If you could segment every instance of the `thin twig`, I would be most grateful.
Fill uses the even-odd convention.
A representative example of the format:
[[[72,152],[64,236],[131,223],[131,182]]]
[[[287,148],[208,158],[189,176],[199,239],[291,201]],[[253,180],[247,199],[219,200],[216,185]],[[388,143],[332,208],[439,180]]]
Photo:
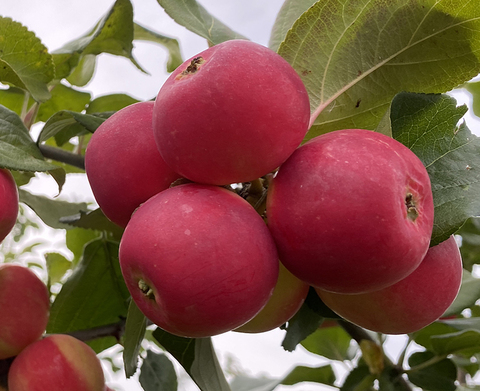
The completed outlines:
[[[84,170],[85,166],[84,157],[81,155],[72,153],[59,148],[57,148],[47,145],[43,144],[39,146],[39,148],[45,158],[51,159],[60,162],[65,163],[70,165]]]

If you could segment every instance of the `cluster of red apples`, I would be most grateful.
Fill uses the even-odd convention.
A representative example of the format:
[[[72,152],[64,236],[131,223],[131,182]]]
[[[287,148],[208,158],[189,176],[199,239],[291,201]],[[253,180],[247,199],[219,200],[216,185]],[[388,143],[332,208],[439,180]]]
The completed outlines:
[[[27,267],[11,263],[0,264],[0,360],[13,359],[8,374],[8,391],[58,391],[67,389],[75,391],[107,391],[101,365],[94,351],[83,342],[71,336],[58,334],[43,336],[49,319],[50,301],[47,287],[34,272]],[[16,222],[18,211],[18,192],[13,176],[8,170],[0,169],[0,199],[2,207],[0,211],[0,243],[10,233]]]
[[[307,91],[296,71],[278,54],[258,44],[242,40],[233,40],[211,47],[188,60],[170,76],[161,88],[155,101],[137,103],[120,110],[103,123],[92,136],[85,155],[86,172],[97,203],[110,220],[125,228],[120,245],[119,259],[124,279],[135,303],[152,322],[168,332],[184,337],[207,337],[228,331],[261,332],[273,329],[287,322],[300,308],[310,287],[314,287],[324,302],[342,317],[370,330],[392,334],[413,332],[438,319],[452,302],[458,292],[462,271],[460,253],[453,237],[429,249],[434,211],[429,177],[421,161],[406,147],[388,136],[362,129],[340,130],[319,136],[301,146],[309,127],[310,107]],[[266,211],[258,211],[245,195],[252,183],[265,185]]]

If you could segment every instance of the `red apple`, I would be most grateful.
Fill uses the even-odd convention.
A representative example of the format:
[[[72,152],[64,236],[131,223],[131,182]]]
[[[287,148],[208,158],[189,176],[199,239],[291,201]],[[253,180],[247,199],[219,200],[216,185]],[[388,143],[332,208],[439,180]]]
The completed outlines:
[[[280,168],[269,189],[267,200],[267,210],[268,224],[277,245],[282,263],[297,277],[318,288],[339,293],[362,293],[380,289],[399,281],[417,268],[428,249],[433,225],[433,203],[429,176],[421,161],[404,145],[387,136],[367,130],[350,129],[333,132],[316,137],[296,150]]]
[[[31,344],[16,357],[10,368],[8,376],[8,383],[9,391],[101,391],[105,391],[105,381],[102,367],[94,351],[85,343],[69,335],[55,334],[44,338]]]
[[[317,289],[317,292],[326,305],[339,315],[351,322],[370,330],[387,334],[404,334],[414,332],[423,328],[436,320],[444,313],[454,300],[459,290],[462,276],[462,259],[455,239],[452,235],[448,240],[430,248],[419,267],[407,277],[393,285],[378,291],[363,294],[353,295],[336,294]]]
[[[297,278],[292,274],[280,263],[278,280],[272,295],[263,309],[252,319],[244,325],[234,330],[238,332],[255,333],[259,333],[269,331],[282,325],[292,318],[300,308],[304,301],[309,291],[309,285]]]
[[[179,176],[168,167],[158,152],[153,136],[152,121],[153,102],[139,102],[124,108],[114,114],[98,127],[88,144],[85,156],[85,167],[87,176],[95,198],[100,208],[109,219],[120,226],[125,227],[135,209],[142,203],[152,196],[165,189]]]
[[[262,309],[271,295],[278,277],[278,257],[274,242],[263,220],[250,204],[236,194],[224,188],[192,183],[171,188],[156,195],[140,206],[128,224],[121,240],[119,256],[122,273],[133,299],[142,312],[154,323],[170,333],[186,337],[207,337],[231,330],[247,322]]]
[[[262,45],[244,40],[232,40],[214,46],[186,61],[172,73],[160,90],[156,99],[153,118],[154,132],[160,153],[167,163],[182,176],[196,182],[220,185],[254,180],[276,169],[300,144],[308,129],[310,110],[308,94],[298,74],[280,55]]]
[[[45,330],[48,322],[50,305],[49,298],[49,294],[46,285],[39,279],[35,273],[26,267],[14,264],[2,264],[0,267],[0,307],[1,311],[0,322],[0,359],[3,359],[14,356],[21,352],[27,346],[41,337]]]
[[[10,233],[14,226],[18,215],[18,203],[19,203],[17,187],[12,174],[7,169],[0,169],[0,203],[2,206],[0,210],[0,242],[4,240],[6,236]]]

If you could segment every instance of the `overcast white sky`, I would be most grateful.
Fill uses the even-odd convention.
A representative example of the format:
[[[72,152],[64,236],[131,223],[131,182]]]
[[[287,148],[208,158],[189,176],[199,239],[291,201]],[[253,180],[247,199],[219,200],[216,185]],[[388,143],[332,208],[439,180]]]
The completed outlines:
[[[84,0],[80,2],[67,2],[63,0],[1,0],[0,15],[9,17],[24,24],[37,35],[50,50],[54,50],[87,32],[113,4],[115,0]],[[93,80],[84,89],[96,96],[112,93],[128,93],[138,99],[144,100],[153,98],[168,75],[165,70],[166,52],[162,47],[148,43],[137,43],[133,54],[138,61],[151,75],[146,75],[138,71],[130,61],[124,58],[102,55],[97,59],[97,70]],[[227,333],[213,339],[223,363],[229,355],[234,355],[240,366],[253,375],[265,374],[274,377],[282,377],[296,365],[308,365],[317,366],[321,364],[318,357],[309,354],[299,348],[293,353],[284,352],[280,346],[284,333],[278,330],[258,335],[248,335],[237,333]],[[201,4],[218,18],[235,30],[255,42],[267,45],[272,24],[284,0],[200,0]],[[174,37],[179,40],[184,60],[207,48],[205,40],[179,26],[165,13],[155,0],[133,0],[135,21],[162,34]],[[295,387],[279,387],[278,390],[332,390],[319,385],[303,384]],[[132,381],[122,384],[114,381],[110,384],[120,390],[136,391],[142,389]],[[65,191],[78,194],[83,182],[68,180]],[[398,354],[394,338],[389,349],[392,355]],[[341,374],[341,366],[336,366]],[[55,187],[51,193],[55,195]]]

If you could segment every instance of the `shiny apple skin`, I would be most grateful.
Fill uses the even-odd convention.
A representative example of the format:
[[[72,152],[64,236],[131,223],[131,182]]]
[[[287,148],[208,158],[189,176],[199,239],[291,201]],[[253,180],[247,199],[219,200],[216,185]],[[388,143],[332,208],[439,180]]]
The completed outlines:
[[[462,274],[462,262],[461,255],[454,237],[452,235],[448,240],[430,248],[419,267],[412,273],[404,279],[389,287],[373,292],[357,295],[344,295],[318,290],[317,292],[326,305],[339,315],[353,323],[370,330],[387,334],[405,334],[417,331],[425,327],[440,318],[456,298],[461,284]]]
[[[1,243],[12,230],[16,222],[18,216],[19,202],[17,186],[13,177],[10,171],[5,169],[0,169],[0,203],[2,206],[0,209],[0,241]]]
[[[103,213],[113,222],[122,227],[126,226],[132,214],[139,205],[154,195],[170,186],[172,182],[180,177],[165,162],[159,153],[154,140],[152,126],[152,120],[153,102],[139,102],[126,107],[111,116],[97,128],[87,146],[85,157],[85,170],[94,196]]]
[[[350,129],[336,131],[316,137],[296,150],[280,168],[269,189],[267,200],[268,224],[278,247],[281,261],[294,275],[315,287],[337,293],[361,293],[381,289],[401,280],[417,268],[428,249],[433,226],[433,200],[429,176],[421,161],[404,145],[387,136],[367,130]]]
[[[9,370],[8,379],[9,391],[101,391],[105,391],[105,382],[103,370],[101,364],[94,351],[85,343],[69,335],[54,334],[37,341],[30,345],[15,358]]]
[[[245,323],[255,316],[264,306],[273,292],[278,276],[278,255],[272,238],[263,220],[250,204],[233,192],[220,187],[190,183],[171,188],[151,198],[138,209],[127,226],[121,241],[119,256],[123,275],[133,299],[142,312],[155,324],[173,334],[186,337],[207,337],[229,331]]]
[[[253,333],[260,333],[269,331],[281,326],[291,319],[295,315],[302,305],[308,293],[310,286],[297,278],[292,274],[280,263],[279,266],[279,276],[273,293],[266,305],[256,316],[244,325],[234,330],[238,332]]]
[[[0,307],[1,311],[0,322],[0,360],[17,355],[26,347],[40,338],[45,331],[49,317],[50,306],[49,295],[47,287],[33,271],[22,265],[14,264],[0,264]]]
[[[195,182],[220,185],[254,180],[276,169],[300,144],[308,129],[310,110],[308,94],[298,74],[280,55],[260,44],[244,40],[231,40],[211,47],[186,61],[172,73],[161,88],[156,98],[153,118],[155,138],[161,155],[172,168],[182,176]]]

